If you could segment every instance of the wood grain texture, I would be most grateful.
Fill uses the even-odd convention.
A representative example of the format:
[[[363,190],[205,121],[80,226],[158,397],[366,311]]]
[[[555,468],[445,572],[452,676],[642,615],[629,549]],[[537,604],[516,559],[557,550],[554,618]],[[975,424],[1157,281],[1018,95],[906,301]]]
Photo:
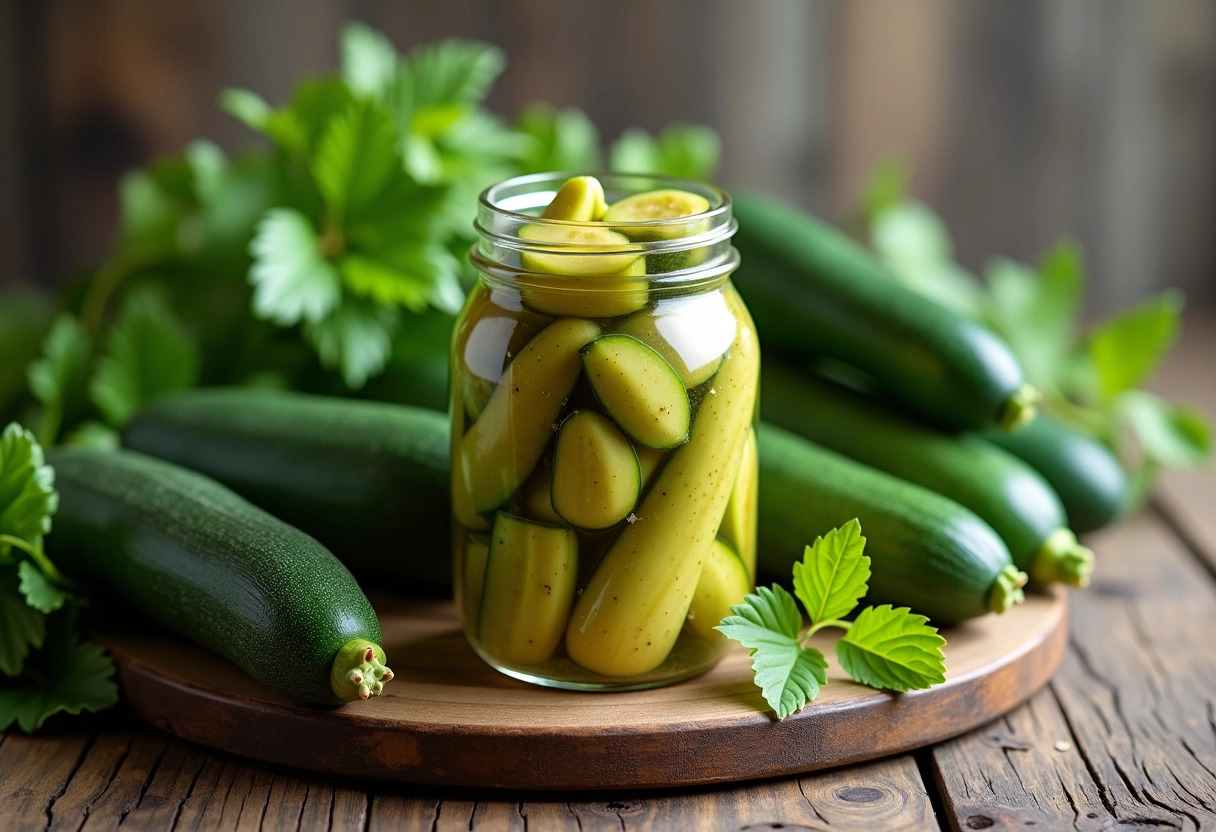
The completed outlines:
[[[932,752],[935,774],[956,828],[1021,828],[1029,822],[1081,829],[1105,829],[1114,825],[1195,829],[1216,824],[1216,648],[1216,589],[1204,570],[1155,514],[1143,513],[1091,541],[1100,555],[1094,583],[1072,601],[1070,649],[1049,688],[1023,708],[993,725],[937,747]]]
[[[898,696],[851,683],[834,665],[819,699],[797,716],[776,724],[754,684],[747,652],[737,646],[717,668],[697,679],[657,690],[610,694],[575,693],[535,687],[501,676],[478,659],[465,642],[452,605],[447,602],[408,603],[388,598],[376,599],[384,633],[383,644],[397,675],[384,696],[334,709],[311,708],[286,702],[219,658],[178,639],[147,632],[114,632],[100,635],[118,661],[124,693],[137,713],[162,730],[221,750],[330,774],[368,776],[414,783],[525,789],[598,789],[679,786],[777,776],[830,767],[905,751],[961,733],[1013,708],[1046,683],[1064,648],[1064,594],[1035,596],[1002,617],[988,617],[948,630],[946,684]],[[830,655],[829,635],[816,645]]]

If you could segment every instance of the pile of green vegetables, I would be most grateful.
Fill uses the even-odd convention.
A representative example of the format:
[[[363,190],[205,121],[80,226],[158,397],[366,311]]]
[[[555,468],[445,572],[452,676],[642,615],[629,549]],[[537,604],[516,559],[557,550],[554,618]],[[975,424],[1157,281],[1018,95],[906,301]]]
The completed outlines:
[[[449,580],[447,354],[452,322],[472,278],[465,259],[477,193],[514,173],[599,169],[604,163],[596,127],[578,110],[535,105],[507,123],[480,104],[505,63],[498,48],[449,40],[399,55],[383,36],[359,25],[343,33],[341,73],[305,82],[278,108],[247,91],[225,91],[221,106],[267,139],[262,147],[232,160],[203,140],[122,180],[120,235],[112,258],[53,297],[18,287],[0,299],[0,520],[0,731],[14,723],[31,732],[57,711],[95,710],[116,701],[112,666],[99,647],[79,638],[77,616],[125,594],[145,612],[232,659],[289,698],[323,704],[373,695],[390,679],[375,617],[356,581],[390,575],[401,588],[445,592]],[[867,531],[868,601],[911,608],[939,624],[1005,609],[1020,599],[1024,580],[1084,585],[1093,559],[1074,536],[1109,522],[1142,497],[1159,467],[1199,464],[1209,453],[1208,427],[1199,413],[1138,390],[1176,338],[1181,303],[1171,292],[1084,331],[1078,324],[1083,274],[1076,246],[1057,245],[1037,268],[997,260],[984,286],[961,278],[939,221],[903,196],[897,176],[882,174],[866,197],[874,254],[796,209],[760,195],[737,193],[739,288],[755,317],[765,351],[759,528],[761,566],[784,578],[808,540],[860,564],[851,519]],[[767,590],[748,599],[722,627],[750,646],[768,699],[783,717],[814,696],[823,665],[800,646],[798,609]],[[631,130],[613,144],[606,160],[613,169],[711,179],[719,150],[711,129],[674,125],[656,138]],[[813,629],[835,623],[857,603],[802,587]],[[230,595],[251,570],[269,570],[257,615]],[[931,669],[902,679],[859,679],[898,690],[938,680]]]

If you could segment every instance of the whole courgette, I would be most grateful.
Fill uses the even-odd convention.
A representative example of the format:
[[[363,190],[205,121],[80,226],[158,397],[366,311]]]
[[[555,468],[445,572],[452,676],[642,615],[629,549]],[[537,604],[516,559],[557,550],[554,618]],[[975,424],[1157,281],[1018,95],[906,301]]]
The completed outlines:
[[[318,539],[358,575],[393,577],[396,592],[441,591],[450,587],[449,526],[449,429],[446,414],[415,407],[246,388],[197,389],[163,397],[136,415],[123,431],[124,446],[185,466],[217,480],[265,510]]]
[[[1014,564],[1038,583],[1061,582],[1076,586],[1086,585],[1093,567],[1093,555],[1068,528],[1063,505],[1046,481],[1024,461],[971,434],[948,434],[901,413],[875,399],[822,378],[797,373],[772,361],[764,367],[762,411],[770,422],[853,459],[943,495],[974,511],[997,532],[1009,549]]]
[[[156,621],[230,659],[255,678],[294,701],[316,704],[337,704],[379,693],[393,673],[386,667],[378,618],[349,571],[316,540],[266,513],[214,481],[186,469],[130,451],[104,451],[67,448],[50,454],[60,498],[53,536],[47,538],[48,552],[67,574],[102,593],[109,593]]]
[[[783,354],[798,361],[827,356],[852,365],[878,380],[886,391],[937,424],[955,429],[1012,428],[1032,418],[1037,394],[1025,381],[1018,362],[1008,346],[986,328],[903,286],[850,238],[793,207],[763,195],[741,192],[733,196],[733,210],[740,226],[733,240],[743,259],[734,279],[759,328],[766,355]]]
[[[1063,503],[1070,526],[1078,535],[1096,530],[1115,520],[1125,508],[1128,500],[1128,483],[1124,469],[1113,453],[1102,442],[1043,415],[1013,433],[987,431],[981,434],[983,438],[1020,458],[1037,470],[1050,485]]]
[[[1009,552],[995,532],[971,511],[938,494],[853,461],[769,424],[761,424],[758,434],[761,480],[759,494],[759,563],[761,571],[780,578],[788,578],[793,561],[802,558],[804,547],[821,534],[857,517],[867,538],[866,554],[873,564],[867,601],[908,606],[940,625],[1005,610],[1024,599],[1021,587],[1027,578],[1011,562]]]

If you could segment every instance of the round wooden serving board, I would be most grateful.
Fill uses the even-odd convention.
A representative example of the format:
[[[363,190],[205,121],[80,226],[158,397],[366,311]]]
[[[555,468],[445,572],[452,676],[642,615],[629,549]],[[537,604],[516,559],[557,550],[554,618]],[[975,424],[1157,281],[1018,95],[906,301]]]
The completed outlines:
[[[777,723],[752,680],[747,652],[737,645],[713,671],[683,683],[654,690],[607,694],[558,691],[517,682],[490,669],[467,646],[451,603],[373,599],[382,619],[385,649],[396,675],[381,697],[328,710],[295,705],[262,687],[226,661],[174,637],[123,632],[100,633],[117,661],[126,698],[144,719],[177,736],[239,755],[330,774],[428,784],[535,790],[608,789],[681,786],[787,775],[884,756],[943,740],[988,722],[1025,700],[1046,683],[1060,661],[1066,642],[1066,595],[1060,592],[1028,596],[1025,605],[946,630],[947,682],[931,689],[903,694],[884,693],[851,683],[840,672],[827,639],[817,645],[829,658],[828,682],[815,702],[793,717]]]

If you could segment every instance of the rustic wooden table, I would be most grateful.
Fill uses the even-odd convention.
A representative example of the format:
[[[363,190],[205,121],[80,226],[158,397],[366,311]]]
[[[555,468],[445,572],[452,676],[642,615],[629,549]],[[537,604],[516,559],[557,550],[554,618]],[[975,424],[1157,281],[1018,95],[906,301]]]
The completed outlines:
[[[1041,829],[1216,828],[1216,476],[1211,471],[1165,476],[1150,507],[1089,541],[1100,557],[1094,585],[1072,598],[1069,649],[1053,681],[1028,703],[981,729],[913,754],[789,779],[693,790],[597,794],[516,794],[412,788],[322,777],[249,762],[169,738],[120,709],[88,719],[64,720],[38,736],[0,735],[0,830],[209,829],[389,830],[500,829],[683,829],[963,830],[1036,826]],[[1191,320],[1186,340],[1159,378],[1157,388],[1216,412],[1216,319]]]

